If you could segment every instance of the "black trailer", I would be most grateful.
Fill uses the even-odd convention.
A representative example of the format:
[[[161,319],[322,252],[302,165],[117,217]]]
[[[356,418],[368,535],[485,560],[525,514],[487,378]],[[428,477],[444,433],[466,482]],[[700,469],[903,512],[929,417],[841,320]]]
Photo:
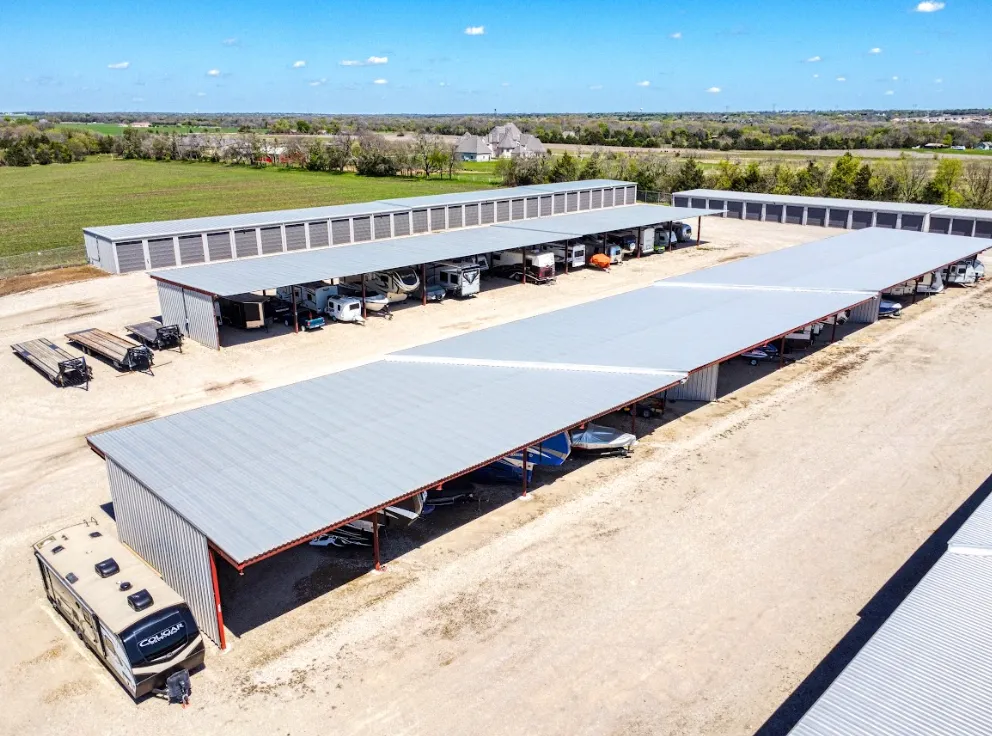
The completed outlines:
[[[152,351],[147,347],[129,339],[97,329],[87,329],[66,334],[66,338],[80,346],[84,353],[98,355],[110,361],[114,367],[120,370],[141,371],[151,372],[154,359]]]
[[[171,348],[178,348],[181,354],[182,350],[183,335],[178,325],[163,325],[157,321],[152,320],[125,326],[125,328],[143,344],[148,347],[158,350],[163,350]]]
[[[40,338],[22,343],[11,345],[13,352],[56,385],[60,387],[84,385],[88,391],[88,383],[92,376],[92,371],[82,356],[75,357],[45,338]]]
[[[245,329],[253,329],[266,327],[265,308],[268,297],[247,293],[217,298],[217,300],[223,324]]]

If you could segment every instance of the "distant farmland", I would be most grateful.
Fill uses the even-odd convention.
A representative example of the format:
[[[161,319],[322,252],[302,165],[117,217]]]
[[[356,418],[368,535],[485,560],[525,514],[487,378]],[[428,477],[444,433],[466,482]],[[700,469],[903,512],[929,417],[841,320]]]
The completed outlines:
[[[237,128],[230,127],[169,125],[159,126],[152,126],[148,128],[140,128],[136,130],[149,131],[155,133],[174,133],[178,134],[197,133],[230,133],[237,132]],[[59,129],[73,129],[113,136],[120,136],[126,128],[122,125],[111,123],[59,123],[52,126]]]

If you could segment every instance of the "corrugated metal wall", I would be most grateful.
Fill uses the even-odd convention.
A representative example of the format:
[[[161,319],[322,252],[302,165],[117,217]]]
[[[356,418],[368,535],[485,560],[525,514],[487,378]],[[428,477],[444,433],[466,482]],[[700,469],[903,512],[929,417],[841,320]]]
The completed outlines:
[[[326,221],[310,222],[308,226],[309,234],[310,249],[325,247],[329,245],[329,235],[328,224]]]
[[[460,205],[456,206],[451,206],[447,208],[447,220],[449,229],[457,229],[463,227],[463,206]]]
[[[185,303],[183,297],[183,289],[178,286],[157,281],[157,286],[162,320],[164,325],[178,325],[185,335],[189,333],[186,327],[187,320]]]
[[[716,399],[719,370],[719,364],[715,364],[708,367],[700,369],[689,374],[685,383],[668,390],[668,397],[675,400],[696,401],[712,401]]]
[[[196,235],[181,236],[178,240],[180,255],[180,261],[182,265],[201,263],[205,261],[203,237],[200,233]]]
[[[110,490],[120,540],[130,547],[159,572],[164,580],[185,599],[202,633],[219,646],[220,636],[210,563],[210,552],[206,537],[165,504],[149,490],[108,457],[107,462]]]
[[[399,237],[410,235],[410,212],[404,212],[393,216],[393,222],[394,236]]]
[[[210,261],[227,260],[231,258],[231,243],[230,230],[221,232],[209,233],[207,237],[208,252]]]
[[[257,256],[259,252],[256,229],[247,229],[245,230],[239,230],[235,231],[235,240],[236,256],[239,258]]]
[[[151,268],[161,268],[175,266],[176,264],[174,238],[163,238],[161,239],[153,239],[148,241],[149,264]]]
[[[306,249],[307,246],[305,224],[294,224],[285,226],[286,248],[287,251],[294,251]]]
[[[872,299],[857,307],[851,310],[850,315],[850,320],[852,323],[865,324],[875,323],[878,319],[880,301],[880,297],[873,297]]]
[[[219,336],[214,307],[214,300],[212,296],[186,289],[184,293],[185,305],[188,323],[186,334],[192,339],[210,348],[219,349]]]

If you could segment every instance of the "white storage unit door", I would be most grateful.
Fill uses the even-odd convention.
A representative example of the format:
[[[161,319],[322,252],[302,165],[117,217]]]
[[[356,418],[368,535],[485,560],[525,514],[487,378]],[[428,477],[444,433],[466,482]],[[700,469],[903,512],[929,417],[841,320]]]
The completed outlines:
[[[151,269],[175,266],[176,264],[174,244],[174,238],[153,239],[148,241],[149,259]]]
[[[745,205],[745,219],[748,220],[756,221],[761,219],[762,207],[762,203],[748,202]]]
[[[236,257],[241,258],[250,257],[259,255],[259,250],[257,238],[257,231],[254,229],[235,230],[235,241]]]
[[[625,189],[625,195],[626,193],[625,202],[628,206],[636,203],[636,186],[627,186]]]
[[[726,207],[726,201],[718,199],[710,199],[708,205],[708,209],[724,210]]]
[[[209,258],[211,262],[215,261],[228,260],[231,258],[231,240],[229,231],[210,233],[207,236],[207,242]]]
[[[744,203],[739,201],[727,201],[727,217],[738,219],[743,219],[744,213]]]
[[[895,229],[897,222],[897,215],[894,213],[878,212],[876,216],[876,221],[875,226],[882,228]]]
[[[203,238],[201,234],[180,236],[178,240],[179,244],[180,260],[182,265],[201,263],[205,261],[203,242]]]
[[[673,198],[673,206],[680,207],[688,207],[690,200],[688,196],[683,196],[675,195]]]
[[[425,208],[421,210],[413,210],[412,214],[413,222],[413,233],[416,234],[424,233],[428,231],[428,212]]]
[[[691,198],[691,207],[698,209],[706,209],[706,198]]]
[[[953,218],[951,225],[951,235],[967,236],[970,237],[973,233],[975,224],[975,220],[963,218]]]
[[[464,206],[464,214],[465,226],[477,226],[479,223],[479,216],[480,208],[478,204],[472,204]]]
[[[828,218],[828,226],[832,228],[847,228],[847,223],[850,210],[846,209],[830,208]]]
[[[393,225],[395,237],[402,237],[410,234],[410,212],[401,212],[393,215]]]
[[[310,222],[308,226],[309,230],[310,246],[311,249],[325,247],[329,245],[329,236],[328,223],[325,221]]]
[[[351,225],[350,220],[344,219],[332,221],[331,225],[332,243],[336,245],[351,243]]]
[[[614,192],[613,188],[604,188],[602,191],[602,207],[612,207],[614,203]]]
[[[668,398],[676,400],[695,401],[714,401],[717,397],[717,388],[719,372],[719,363],[694,371],[689,374],[685,383],[668,390]]]
[[[463,205],[458,205],[456,206],[450,206],[447,208],[448,228],[453,229],[461,228],[463,225]]]
[[[146,266],[144,251],[144,245],[142,241],[129,241],[116,243],[116,253],[119,273],[125,273],[145,270]]]
[[[372,235],[371,226],[371,217],[357,217],[352,220],[353,237],[355,242],[363,242],[371,240]]]
[[[283,252],[282,227],[269,227],[260,229],[261,239],[261,246],[262,254],[269,254]]]
[[[992,220],[977,220],[976,223],[974,237],[989,239],[992,239]]]
[[[506,200],[496,202],[496,222],[507,222],[510,218],[510,202]]]
[[[947,217],[932,216],[930,218],[928,232],[942,234],[948,234],[951,223],[951,219]]]
[[[430,231],[438,231],[446,229],[446,212],[445,207],[438,207],[430,209]]]
[[[292,225],[286,225],[285,229],[286,245],[286,250],[291,251],[306,250],[306,233],[304,224],[294,224]]]
[[[784,205],[779,204],[765,204],[765,220],[773,222],[781,222],[783,218]]]
[[[389,214],[381,214],[374,217],[374,235],[375,239],[389,239],[392,235],[392,230]]]
[[[530,197],[526,199],[526,218],[531,219],[539,217],[539,201],[537,197]]]
[[[808,207],[806,224],[812,226],[824,226],[826,222],[826,208],[822,207]]]
[[[108,457],[107,462],[110,490],[119,538],[159,572],[166,583],[180,594],[188,605],[202,633],[219,646],[220,638],[217,604],[215,600],[208,542],[205,536],[163,502],[153,493]]]

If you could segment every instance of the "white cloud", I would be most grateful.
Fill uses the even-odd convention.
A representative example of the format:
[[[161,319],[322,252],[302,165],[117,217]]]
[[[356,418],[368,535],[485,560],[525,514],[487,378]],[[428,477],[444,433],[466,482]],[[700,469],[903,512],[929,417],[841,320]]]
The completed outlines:
[[[894,95],[894,91],[892,90],[888,90],[884,93],[886,96],[890,96]]]
[[[297,60],[299,61],[295,61],[292,65],[293,68],[302,68],[306,67],[307,62],[304,60]]]
[[[846,77],[840,76],[839,75],[836,79],[837,82],[845,82],[847,81]]]
[[[342,66],[361,66],[362,62],[355,60],[343,60],[338,63]]]
[[[371,56],[367,59],[366,64],[371,65],[380,65],[388,63],[388,57],[383,57]]]
[[[815,55],[806,59],[806,63],[814,63],[822,61],[822,59],[819,55]]]
[[[671,34],[670,33],[670,38],[677,40],[679,40],[683,37],[681,32],[675,32]]]
[[[650,81],[646,80],[635,83],[640,87],[649,87],[650,85]]]
[[[877,55],[882,53],[882,49],[878,47],[875,47],[870,49],[868,53],[873,55]]]
[[[603,89],[603,85],[599,84],[594,84],[596,85],[591,85],[590,84],[589,89],[594,91]]]
[[[941,78],[937,78],[933,81],[937,84],[941,84],[943,81],[943,79]]]
[[[214,77],[218,77],[222,74],[221,73],[219,69],[210,69],[207,73],[208,76]]]
[[[820,75],[817,73],[816,73],[811,76],[815,79],[818,79]]]
[[[378,79],[373,80],[373,84],[380,85],[385,85],[389,82],[386,79],[380,78]]]
[[[899,81],[899,77],[897,76],[893,76],[892,79],[892,81]]]
[[[721,92],[721,88],[714,86],[707,89],[706,92],[713,94],[717,94]]]
[[[465,28],[464,32],[466,36],[467,35],[473,36],[484,35],[485,31],[484,26],[472,26]]]
[[[206,93],[201,91],[202,92],[197,92],[196,95],[198,97],[205,97],[206,95]]]
[[[915,9],[917,12],[928,13],[937,12],[945,8],[945,2],[925,1],[923,2],[919,2]]]
[[[502,82],[500,86],[503,87],[509,87],[511,86],[509,82]]]
[[[238,39],[233,37],[222,40],[222,44],[228,46],[234,46],[238,44]]]
[[[322,78],[322,79],[310,81],[308,84],[312,87],[316,87],[321,86],[326,83],[326,78]]]
[[[130,65],[130,61],[125,61],[121,62],[108,64],[107,68],[114,70],[123,70],[128,69]]]
[[[442,81],[442,82],[439,83],[439,87],[446,87],[447,85],[447,83]]]

